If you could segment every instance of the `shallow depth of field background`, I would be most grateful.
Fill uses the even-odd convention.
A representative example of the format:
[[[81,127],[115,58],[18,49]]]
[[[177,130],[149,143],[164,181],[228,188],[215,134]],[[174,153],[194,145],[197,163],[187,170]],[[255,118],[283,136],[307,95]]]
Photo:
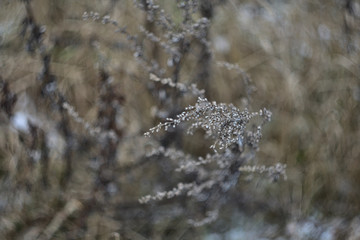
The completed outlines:
[[[136,210],[130,211],[139,197],[156,192],[155,182],[162,178],[154,162],[130,172],[120,170],[141,158],[152,145],[151,140],[141,135],[161,120],[152,114],[157,104],[147,90],[148,76],[135,60],[128,41],[112,26],[81,19],[84,11],[98,12],[100,16],[109,15],[133,34],[139,33],[139,26],[145,23],[144,13],[133,5],[133,1],[77,1],[65,0],[55,1],[33,0],[32,4],[37,22],[46,25],[45,44],[52,49],[52,70],[58,80],[58,86],[83,118],[90,122],[95,122],[97,112],[98,64],[105,64],[114,81],[117,90],[125,99],[119,123],[125,131],[118,148],[118,184],[104,206],[91,212],[84,210],[84,203],[90,198],[93,173],[90,166],[92,149],[76,153],[71,180],[66,192],[57,186],[62,162],[59,155],[65,143],[57,132],[50,108],[42,103],[36,88],[36,78],[41,69],[41,63],[38,56],[32,56],[24,50],[24,42],[19,35],[21,21],[25,15],[23,2],[2,0],[0,4],[0,76],[10,83],[10,89],[18,95],[14,118],[9,120],[1,112],[0,119],[0,239],[32,239],[48,228],[59,212],[64,212],[66,206],[76,208],[51,234],[52,239],[112,239],[190,239],[342,239],[359,239],[360,219],[360,127],[360,3],[356,1],[240,1],[230,0],[216,6],[211,24],[210,37],[215,60],[238,64],[251,78],[256,89],[252,96],[251,109],[255,110],[265,107],[273,112],[273,119],[265,128],[255,164],[271,165],[278,162],[287,164],[287,181],[281,180],[275,183],[263,176],[241,177],[236,188],[241,199],[233,200],[220,210],[218,220],[204,227],[194,228],[187,224],[186,213],[172,214],[168,217],[169,211],[178,211],[176,204],[161,209],[151,222],[143,222],[141,214]],[[41,124],[46,131],[51,147],[49,173],[51,187],[46,190],[36,186],[39,169],[18,169],[27,154],[19,141],[22,121],[25,117]],[[244,85],[236,71],[230,71],[212,63],[208,85],[209,100],[228,103],[243,107],[244,97]],[[202,156],[209,152],[208,143],[197,136],[184,139],[184,152]],[[196,75],[195,60],[198,52],[195,48],[186,58],[180,73],[180,82],[193,81]],[[182,16],[174,1],[157,1],[176,21],[181,22]],[[86,131],[74,120],[71,125],[78,136]],[[182,107],[195,103],[196,99],[189,98],[182,102]],[[31,181],[35,187],[30,191],[20,185]],[[159,50],[159,58],[166,65],[164,53]],[[140,206],[144,211],[157,206]],[[167,180],[176,185],[175,177]]]

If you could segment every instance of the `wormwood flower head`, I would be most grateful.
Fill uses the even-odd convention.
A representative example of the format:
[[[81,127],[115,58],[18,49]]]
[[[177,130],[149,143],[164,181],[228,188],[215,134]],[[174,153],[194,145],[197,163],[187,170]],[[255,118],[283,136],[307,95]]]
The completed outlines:
[[[268,177],[270,177],[274,179],[275,182],[281,175],[285,180],[287,179],[286,170],[286,164],[277,163],[277,164],[273,166],[267,167],[263,165],[259,166],[251,166],[247,165],[239,167],[239,169],[238,170],[242,172],[255,173],[264,174],[262,173],[267,173]]]
[[[257,112],[251,112],[247,109],[241,110],[233,105],[230,104],[211,102],[205,98],[199,97],[195,105],[193,106],[186,107],[184,111],[178,115],[177,115],[175,119],[167,118],[166,122],[158,124],[158,125],[150,129],[144,136],[148,136],[153,133],[158,132],[163,128],[166,132],[170,126],[174,128],[183,122],[189,122],[190,125],[187,131],[188,134],[193,134],[194,130],[200,128],[205,130],[206,136],[214,139],[214,143],[209,147],[215,150],[218,149],[226,149],[231,145],[240,141],[242,145],[246,144],[251,147],[256,149],[261,136],[261,126],[266,122],[271,121],[271,112],[264,108],[264,109]],[[262,123],[256,127],[254,131],[248,129],[248,125],[253,118],[258,117],[263,119]]]

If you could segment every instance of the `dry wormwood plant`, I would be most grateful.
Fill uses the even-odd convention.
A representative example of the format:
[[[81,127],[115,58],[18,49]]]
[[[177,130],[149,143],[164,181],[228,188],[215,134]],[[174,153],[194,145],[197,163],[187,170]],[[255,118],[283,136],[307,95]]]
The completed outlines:
[[[237,182],[241,172],[267,174],[276,181],[282,175],[286,180],[285,170],[286,166],[278,163],[276,166],[267,167],[263,166],[251,166],[243,164],[249,164],[255,153],[258,149],[258,145],[262,135],[261,134],[262,126],[271,119],[271,112],[266,109],[260,110],[257,112],[250,112],[246,109],[242,111],[231,104],[226,104],[213,102],[209,102],[206,98],[199,97],[197,103],[193,106],[188,106],[185,110],[174,118],[167,118],[165,122],[154,127],[144,134],[149,136],[163,129],[168,132],[169,128],[174,128],[183,123],[189,123],[187,133],[192,134],[198,128],[205,130],[205,137],[211,138],[214,142],[210,147],[215,153],[209,154],[204,158],[200,157],[197,159],[189,155],[184,154],[181,150],[166,149],[162,147],[151,152],[147,156],[161,155],[177,162],[178,167],[175,171],[184,172],[187,174],[196,173],[194,181],[190,183],[180,183],[170,191],[165,191],[159,192],[154,195],[148,195],[138,199],[142,203],[147,203],[152,200],[158,200],[169,199],[183,194],[194,197],[199,201],[203,201],[208,198],[208,194],[213,191],[227,192]],[[220,201],[212,207],[216,208],[206,213],[207,217],[203,220],[197,221],[190,220],[189,223],[195,226],[200,226],[210,222],[216,220],[218,208],[221,207]],[[255,118],[262,118],[259,125],[252,124]],[[209,167],[212,162],[217,166]],[[244,150],[248,150],[246,155]]]
[[[23,0],[27,14],[22,23],[21,35],[31,56],[39,59],[41,69],[34,87],[38,92],[38,113],[44,112],[53,124],[54,129],[50,129],[39,122],[27,120],[28,131],[17,135],[26,155],[26,175],[20,171],[16,173],[22,178],[15,185],[25,185],[31,198],[39,194],[47,206],[52,207],[52,202],[61,202],[54,212],[44,217],[49,224],[40,223],[42,230],[37,230],[35,235],[40,238],[51,238],[62,226],[75,211],[80,211],[69,228],[81,236],[88,227],[84,224],[93,213],[114,212],[116,208],[122,214],[116,218],[130,225],[136,225],[142,218],[149,225],[162,216],[159,209],[165,209],[169,202],[176,205],[176,197],[189,202],[194,211],[187,209],[186,203],[179,201],[182,209],[191,225],[198,227],[216,220],[221,213],[221,206],[227,203],[242,172],[266,174],[273,180],[285,175],[285,166],[280,164],[270,167],[251,165],[259,146],[264,125],[271,120],[271,112],[265,108],[257,111],[250,111],[251,79],[237,65],[214,60],[210,39],[210,28],[215,9],[223,1],[177,1],[177,6],[182,12],[182,22],[177,21],[154,1],[135,1],[135,6],[146,15],[145,23],[138,28],[138,32],[134,33],[107,15],[102,17],[96,12],[84,13],[83,18],[114,25],[117,32],[126,39],[127,46],[140,70],[134,74],[146,88],[156,106],[153,116],[156,122],[159,118],[167,120],[150,129],[145,135],[152,138],[145,138],[155,147],[148,153],[128,165],[119,167],[119,151],[124,143],[126,132],[118,122],[123,114],[122,110],[127,107],[124,96],[117,89],[118,81],[110,76],[111,68],[105,63],[101,63],[98,69],[96,119],[92,122],[81,116],[68,93],[60,88],[62,79],[57,76],[53,70],[53,49],[45,44],[46,28],[38,24],[29,0]],[[240,109],[233,105],[207,100],[213,98],[211,92],[211,70],[215,66],[225,67],[228,71],[234,69],[240,74],[246,88],[244,94],[248,101],[248,108]],[[181,137],[184,131],[183,126],[187,126],[186,133],[193,134],[200,128],[205,132],[203,137],[213,142],[202,158],[186,152]],[[131,178],[136,178],[140,183],[145,182],[146,165],[153,163],[164,170],[163,175],[152,181],[157,183],[154,189],[148,188],[137,191],[131,202],[127,197],[126,189]],[[12,120],[17,99],[7,81],[0,79],[1,107],[8,119]],[[53,150],[47,142],[52,132],[57,132],[64,143],[58,154],[60,161],[55,160],[52,154]],[[187,80],[182,76],[190,67],[195,66]],[[144,141],[142,128],[133,138]],[[97,53],[102,46],[100,41],[90,49]],[[17,231],[14,227],[7,236],[13,237],[17,235]],[[183,110],[190,98],[194,102],[197,97],[197,101]],[[158,190],[154,195],[147,195],[139,199],[139,205],[137,197]],[[31,229],[32,225],[26,222],[21,229]],[[172,217],[180,215],[175,212],[166,215]],[[59,190],[57,194],[50,196],[49,192]],[[135,143],[136,148],[145,148],[139,143]],[[40,191],[35,191],[40,180]],[[77,180],[82,187],[75,188]],[[59,166],[60,170],[54,167],[54,162]],[[110,219],[114,216],[103,214]],[[34,219],[29,215],[29,223]],[[86,192],[82,194],[73,194],[82,191]],[[54,171],[60,172],[57,177]],[[173,179],[173,171],[177,174]],[[119,197],[114,201],[114,196]]]
[[[188,124],[187,134],[193,134],[196,129],[203,129],[205,133],[204,137],[210,139],[214,142],[210,147],[212,154],[197,158],[178,149],[160,147],[147,154],[148,158],[162,159],[167,158],[177,165],[176,171],[192,176],[190,181],[185,183],[180,182],[171,190],[158,192],[154,195],[147,195],[139,199],[139,203],[147,203],[154,200],[170,199],[185,194],[194,198],[199,202],[207,201],[205,218],[199,221],[189,220],[188,222],[195,226],[200,226],[216,220],[219,208],[226,200],[217,194],[221,192],[226,192],[237,183],[241,172],[266,174],[275,180],[282,176],[286,179],[285,170],[286,166],[281,164],[269,167],[263,166],[250,166],[251,162],[259,148],[259,143],[262,136],[262,127],[271,120],[271,112],[265,108],[255,112],[251,112],[246,108],[242,110],[231,104],[218,103],[214,101],[209,101],[206,97],[210,80],[209,76],[212,59],[212,52],[209,40],[209,29],[215,6],[221,2],[213,1],[178,1],[178,7],[183,10],[183,21],[180,25],[175,23],[172,19],[161,7],[153,1],[135,1],[136,6],[145,12],[147,24],[140,27],[140,31],[146,40],[163,50],[167,57],[166,66],[162,68],[155,54],[150,60],[143,45],[139,44],[139,38],[131,33],[108,15],[101,17],[97,12],[83,13],[84,20],[90,19],[115,26],[118,32],[125,36],[129,42],[135,58],[138,62],[149,75],[149,79],[159,84],[157,88],[148,89],[159,97],[160,103],[168,102],[162,107],[166,112],[156,116],[167,119],[143,134],[148,137],[163,130],[167,132],[179,134],[178,129],[180,124]],[[196,82],[206,90],[199,90],[196,84],[186,85],[180,82],[180,70],[192,46],[197,44],[200,50],[197,66]],[[229,70],[235,69],[241,75],[246,87],[246,95],[249,105],[252,88],[250,79],[244,71],[236,65],[225,62],[217,61],[218,66],[224,67]],[[196,104],[187,107],[181,112],[178,103],[180,95],[187,94],[198,97]],[[201,18],[194,20],[192,16],[200,7]],[[165,138],[164,145],[168,146],[169,138]],[[171,78],[163,78],[165,74],[170,74]],[[165,94],[158,94],[166,89]],[[159,33],[155,33],[156,25]],[[176,90],[171,93],[170,89]],[[175,138],[172,134],[170,138]]]

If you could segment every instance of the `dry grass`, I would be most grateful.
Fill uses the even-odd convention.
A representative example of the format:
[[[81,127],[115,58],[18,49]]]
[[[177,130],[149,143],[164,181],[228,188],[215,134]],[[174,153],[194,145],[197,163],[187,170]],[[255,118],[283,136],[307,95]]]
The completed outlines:
[[[63,167],[63,148],[66,144],[57,126],[61,117],[51,109],[51,104],[39,96],[39,82],[36,78],[43,64],[38,55],[30,55],[24,49],[24,41],[18,36],[22,18],[26,14],[23,2],[0,1],[0,76],[10,83],[10,89],[19,96],[13,112],[24,112],[51,137],[53,146],[50,150],[48,172],[50,188],[44,189],[41,184],[41,165],[28,166],[28,144],[32,142],[31,135],[15,130],[4,112],[0,112],[0,236],[8,239],[37,237],[63,239],[85,238],[90,239],[117,239],[113,232],[120,232],[123,239],[184,239],[201,236],[208,231],[220,232],[230,218],[229,214],[242,203],[254,210],[276,212],[290,218],[304,217],[315,214],[327,217],[353,218],[360,210],[360,192],[358,186],[360,171],[360,93],[359,48],[360,4],[353,2],[353,12],[337,1],[306,1],[286,3],[281,1],[226,1],[215,8],[215,15],[211,21],[210,37],[214,52],[214,59],[238,64],[251,78],[256,90],[251,97],[251,111],[266,107],[273,112],[272,122],[264,128],[260,150],[256,156],[256,163],[269,165],[278,162],[287,164],[287,180],[274,184],[258,178],[245,178],[240,180],[236,191],[230,194],[242,200],[231,200],[220,214],[221,224],[195,229],[186,224],[187,216],[201,208],[190,201],[169,202],[147,206],[137,204],[137,198],[162,189],[158,182],[167,182],[166,187],[174,186],[181,177],[175,175],[173,179],[166,179],[167,172],[173,166],[163,160],[160,165],[150,160],[131,170],[131,166],[144,158],[145,152],[157,144],[141,135],[160,121],[151,112],[152,107],[162,105],[149,91],[148,75],[134,59],[129,41],[112,26],[81,20],[83,11],[96,11],[103,15],[108,14],[133,34],[140,32],[138,26],[146,23],[144,13],[133,5],[132,1],[56,1],[34,0],[32,4],[37,23],[46,24],[45,44],[52,50],[51,70],[58,80],[58,88],[86,121],[96,123],[98,117],[99,97],[99,77],[97,65],[105,65],[114,80],[113,85],[117,92],[125,98],[118,124],[124,135],[117,146],[116,169],[112,172],[117,190],[111,197],[93,189],[96,176],[89,163],[101,148],[94,140],[86,142],[86,130],[72,119],[69,125],[79,139],[79,150],[74,151],[73,173],[66,190],[59,185]],[[212,64],[208,85],[209,99],[245,107],[246,97],[245,86],[238,73]],[[196,45],[187,55],[180,73],[180,82],[194,81],[198,73],[195,65],[201,48]],[[205,156],[210,142],[203,141],[201,133],[189,138],[183,137],[184,152]],[[175,6],[165,1],[158,1],[179,23],[182,15]],[[160,63],[166,63],[166,53],[153,53],[149,50],[149,54],[155,54]],[[186,97],[180,104],[184,107],[196,101]],[[150,50],[153,43],[145,39],[145,43]],[[269,221],[278,221],[275,216]],[[188,212],[183,213],[184,204]]]

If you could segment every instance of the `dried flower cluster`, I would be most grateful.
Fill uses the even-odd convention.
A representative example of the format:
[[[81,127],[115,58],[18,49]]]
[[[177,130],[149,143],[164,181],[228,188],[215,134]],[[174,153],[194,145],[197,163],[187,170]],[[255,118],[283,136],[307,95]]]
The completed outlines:
[[[192,183],[182,184],[184,183],[178,183],[177,187],[176,187],[169,191],[159,192],[155,195],[154,196],[148,195],[140,198],[139,201],[141,203],[147,203],[151,200],[161,200],[165,198],[168,199],[178,196],[182,193],[192,188],[194,184]]]
[[[232,163],[233,163],[239,160],[237,155],[229,149],[225,149],[224,153],[218,153],[208,154],[204,157],[200,157],[196,158],[190,154],[185,154],[183,151],[172,148],[166,148],[162,147],[152,149],[152,151],[145,155],[147,158],[158,157],[163,157],[168,159],[174,162],[178,167],[174,170],[177,172],[183,172],[187,174],[189,173],[199,171],[200,167],[207,164],[216,163],[219,169],[224,169],[230,167]],[[245,159],[243,157],[240,159],[248,161],[252,158],[252,154],[248,154]]]
[[[218,217],[219,211],[216,209],[217,210],[209,211],[206,214],[206,218],[200,220],[196,220],[190,219],[189,218],[188,223],[194,226],[195,227],[199,227],[210,223],[215,221]]]
[[[243,172],[252,173],[257,173],[262,174],[267,173],[269,177],[273,178],[275,180],[279,179],[280,175],[281,177],[282,175],[285,180],[287,179],[286,172],[286,164],[285,164],[278,163],[274,166],[267,167],[263,165],[261,166],[251,166],[247,165],[239,167],[239,171]]]
[[[182,93],[188,93],[192,95],[192,96],[196,96],[203,97],[205,92],[205,90],[201,89],[201,90],[197,88],[196,84],[192,84],[189,86],[186,85],[182,83],[176,83],[170,78],[164,78],[160,79],[159,77],[154,74],[150,74],[150,80],[154,81],[155,82],[159,82],[164,85],[167,85],[178,90]]]
[[[265,108],[256,112],[249,112],[247,109],[241,110],[230,104],[210,102],[205,98],[199,97],[195,105],[187,107],[181,114],[177,115],[175,119],[169,118],[165,119],[168,121],[159,124],[145,133],[145,137],[155,132],[159,132],[163,128],[166,132],[170,127],[174,128],[183,122],[189,122],[190,124],[187,133],[192,134],[195,129],[201,128],[205,130],[207,137],[210,137],[216,141],[209,147],[216,150],[217,146],[220,149],[225,149],[235,143],[239,143],[240,146],[248,145],[256,149],[261,138],[261,128],[263,124],[271,120],[271,112]],[[255,131],[247,130],[249,122],[256,117],[260,117],[264,120],[257,126]]]
[[[111,130],[107,132],[106,132],[99,127],[96,127],[91,124],[81,117],[80,117],[78,111],[77,113],[74,107],[67,102],[64,102],[62,106],[67,112],[72,119],[76,122],[80,124],[85,130],[89,132],[90,135],[95,136],[99,136],[101,137],[106,136],[111,138],[116,139],[118,138],[115,132]]]

